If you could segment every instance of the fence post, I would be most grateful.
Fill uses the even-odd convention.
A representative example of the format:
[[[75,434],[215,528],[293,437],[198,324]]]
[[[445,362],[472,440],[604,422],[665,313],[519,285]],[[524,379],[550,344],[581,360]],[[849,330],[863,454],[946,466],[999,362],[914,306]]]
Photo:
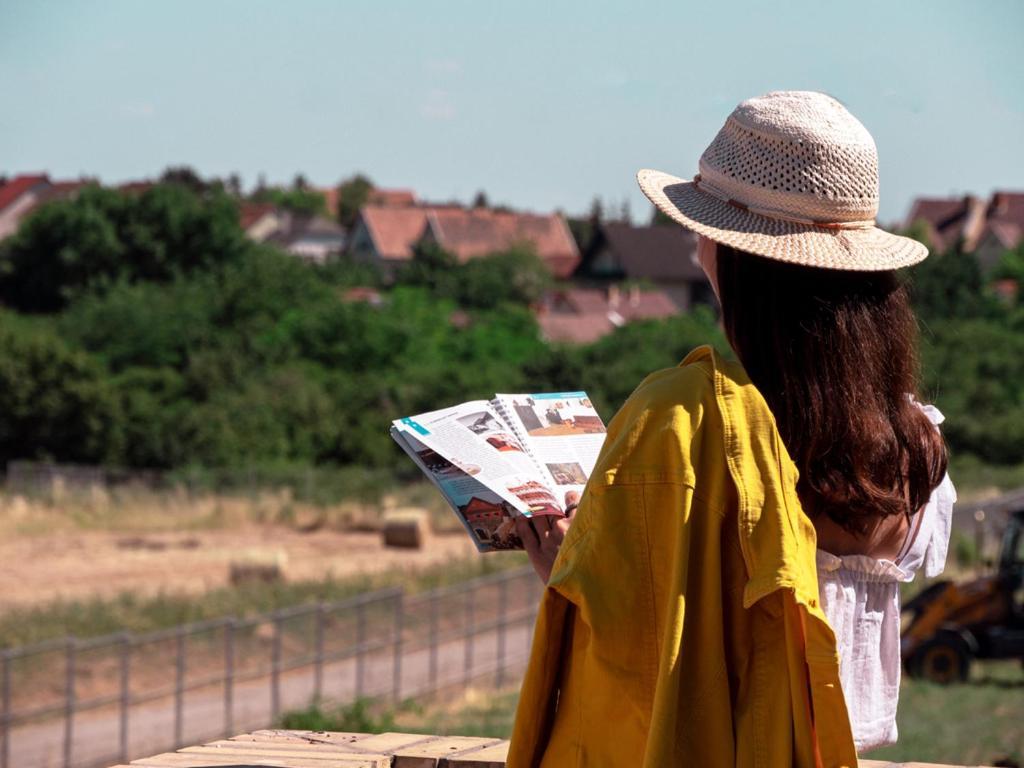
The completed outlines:
[[[275,724],[280,713],[280,678],[281,656],[281,620],[280,616],[273,616],[271,672],[271,714]]]
[[[186,636],[184,626],[179,626],[176,635],[176,665],[175,688],[175,717],[174,721],[175,735],[175,749],[182,747],[184,742],[183,728],[184,687],[186,668]]]
[[[475,627],[475,592],[471,587],[465,590],[466,598],[466,603],[465,608],[466,612],[465,621],[466,626],[464,643],[465,653],[464,686],[468,687],[472,678],[472,672],[474,661]]]
[[[73,737],[73,724],[76,706],[75,695],[76,653],[76,639],[70,636],[67,641],[66,652],[65,719],[63,750],[63,762],[64,768],[71,768]]]
[[[11,692],[11,671],[12,655],[9,649],[5,649],[2,653],[3,666],[2,673],[2,682],[0,682],[0,697],[2,697],[2,719],[0,723],[2,743],[0,754],[0,768],[9,768],[11,716],[11,704],[10,700]]]
[[[317,607],[316,616],[314,647],[314,699],[318,704],[322,698],[324,657],[324,643],[326,608],[324,603],[320,602]]]
[[[230,737],[234,735],[233,705],[235,638],[236,623],[234,618],[229,618],[225,621],[224,630],[224,711],[225,737]]]
[[[506,660],[506,639],[508,578],[502,578],[499,583],[498,613],[499,611],[497,642],[497,674],[496,685],[499,689],[503,686]]]
[[[128,762],[129,746],[129,712],[131,704],[131,690],[130,679],[132,640],[130,633],[123,633],[121,640],[120,669],[120,726],[119,730],[120,742],[120,755],[119,759],[123,762]]]
[[[437,688],[438,666],[438,597],[437,592],[435,589],[431,595],[430,604],[429,627],[429,689],[432,694],[436,693]]]
[[[364,649],[366,638],[366,605],[365,601],[360,601],[356,607],[357,612],[356,641],[357,646],[356,667],[356,699],[362,698],[364,689],[365,659]]]
[[[393,675],[392,698],[395,703],[399,702],[401,690],[402,662],[402,652],[404,625],[404,592],[400,592],[396,595],[393,620],[394,630],[393,663]]]

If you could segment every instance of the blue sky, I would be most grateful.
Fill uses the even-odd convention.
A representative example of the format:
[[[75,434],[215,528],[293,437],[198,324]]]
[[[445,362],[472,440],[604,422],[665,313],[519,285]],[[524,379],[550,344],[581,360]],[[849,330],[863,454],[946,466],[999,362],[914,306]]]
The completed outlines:
[[[493,201],[536,210],[584,211],[595,195],[616,206],[627,200],[636,219],[650,214],[634,183],[635,169],[651,166],[687,177],[695,172],[698,157],[738,101],[776,88],[825,90],[843,101],[874,135],[881,156],[881,221],[902,218],[914,196],[1024,188],[1024,4],[1015,0],[968,2],[631,2],[342,1],[184,0],[0,0],[0,173],[47,170],[59,178],[85,173],[112,182],[155,175],[170,164],[190,164],[206,176],[239,172],[248,187],[263,173],[270,182],[288,182],[298,172],[324,186],[361,170],[382,186],[414,187],[425,199],[469,198],[482,188]]]

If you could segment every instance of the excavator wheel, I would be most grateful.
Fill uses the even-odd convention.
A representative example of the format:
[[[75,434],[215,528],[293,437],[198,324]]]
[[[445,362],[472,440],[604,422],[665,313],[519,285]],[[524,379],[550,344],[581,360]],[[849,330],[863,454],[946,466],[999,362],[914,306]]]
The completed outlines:
[[[914,655],[909,666],[912,677],[926,680],[943,685],[960,682],[965,682],[968,678],[971,659],[970,649],[962,639],[952,634],[944,634],[935,637],[923,644]]]

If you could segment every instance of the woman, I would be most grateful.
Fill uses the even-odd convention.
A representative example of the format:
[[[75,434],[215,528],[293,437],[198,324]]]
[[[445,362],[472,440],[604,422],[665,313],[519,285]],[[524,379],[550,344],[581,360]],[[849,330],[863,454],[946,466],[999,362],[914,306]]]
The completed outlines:
[[[925,259],[924,246],[877,228],[877,161],[874,143],[865,128],[837,101],[819,92],[775,92],[741,103],[700,159],[700,172],[691,183],[651,170],[637,174],[642,189],[661,211],[699,235],[698,258],[721,304],[723,328],[739,362],[725,361],[706,345],[691,352],[677,368],[649,375],[612,420],[604,448],[575,515],[560,521],[517,519],[517,527],[545,587],[509,752],[508,766],[856,766],[856,752],[894,741],[900,660],[898,588],[922,563],[930,576],[943,568],[954,492],[946,473],[946,450],[936,427],[942,415],[917,400],[916,327],[905,289],[893,271]]]

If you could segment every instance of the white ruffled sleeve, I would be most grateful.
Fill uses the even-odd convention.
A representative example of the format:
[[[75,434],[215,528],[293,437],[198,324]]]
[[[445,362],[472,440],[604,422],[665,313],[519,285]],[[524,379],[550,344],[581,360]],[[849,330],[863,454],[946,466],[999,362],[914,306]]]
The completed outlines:
[[[946,561],[950,537],[953,509],[958,497],[955,488],[947,472],[930,496],[925,513],[931,517],[930,535],[924,555],[924,572],[926,577],[932,578],[942,573]],[[922,404],[912,397],[912,401],[925,413],[936,428],[944,421],[944,416],[935,406]]]

